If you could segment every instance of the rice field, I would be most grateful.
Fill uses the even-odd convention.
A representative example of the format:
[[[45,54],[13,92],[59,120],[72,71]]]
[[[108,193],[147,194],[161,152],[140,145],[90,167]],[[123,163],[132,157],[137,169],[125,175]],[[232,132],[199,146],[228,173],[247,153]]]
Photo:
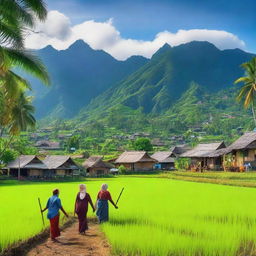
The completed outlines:
[[[124,255],[147,255],[162,256],[167,255],[206,256],[231,256],[236,255],[245,256],[256,255],[256,190],[252,188],[237,187],[155,178],[120,177],[105,180],[109,185],[113,198],[117,197],[121,188],[126,187],[117,210],[110,206],[111,221],[101,226],[113,248],[113,254]],[[68,211],[72,213],[78,183],[34,183],[27,185],[12,185],[0,186],[0,244],[2,249],[20,239],[25,239],[39,232],[43,228],[37,202],[39,196],[44,203],[50,195],[52,189],[56,187],[60,188],[63,205]],[[100,185],[104,180],[86,180],[88,191],[95,200]]]

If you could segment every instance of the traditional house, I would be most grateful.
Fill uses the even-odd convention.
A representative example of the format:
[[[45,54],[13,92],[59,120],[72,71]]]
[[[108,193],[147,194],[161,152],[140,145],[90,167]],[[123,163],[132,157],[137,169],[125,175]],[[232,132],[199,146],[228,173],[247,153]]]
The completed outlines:
[[[35,145],[35,147],[36,147],[42,150],[59,150],[61,149],[60,144],[59,142],[55,142],[46,140],[39,140],[41,141],[37,141]]]
[[[233,168],[233,170],[236,170],[243,169],[244,166],[248,164],[254,169],[256,169],[256,132],[254,131],[252,132],[248,132],[243,135],[232,144],[224,150],[219,150],[215,153],[225,157],[227,154],[231,155],[231,158],[229,158],[229,163],[226,163],[227,167]]]
[[[182,154],[191,149],[187,144],[183,144],[181,145],[177,145],[170,148],[171,153],[172,151],[173,156],[178,157]]]
[[[119,156],[115,162],[115,165],[117,168],[122,165],[128,170],[131,171],[144,171],[153,170],[154,165],[157,161],[151,157],[150,157],[148,153],[144,151],[127,151],[125,152],[124,152]]]
[[[154,138],[156,139],[152,139],[151,144],[156,147],[164,147],[166,145],[164,141],[163,141],[159,138]]]
[[[173,153],[172,151],[159,151],[161,152],[156,152],[150,156],[158,162],[155,164],[155,168],[158,169],[166,170],[170,170],[175,168],[174,164],[175,158],[176,157]]]
[[[222,168],[222,159],[221,155],[215,153],[217,151],[226,147],[224,142],[217,142],[215,143],[211,143],[199,144],[194,148],[182,154],[181,157],[190,158],[191,160],[191,167],[197,169],[201,170],[202,169],[211,169],[218,170]]]
[[[109,174],[110,170],[110,169],[114,167],[112,164],[103,161],[103,157],[101,156],[91,156],[83,163],[83,167],[87,170],[87,173],[91,176],[96,176]]]
[[[43,162],[47,167],[49,175],[50,174],[60,176],[73,175],[74,173],[76,174],[79,170],[80,169],[76,163],[74,162],[70,156],[56,155],[48,155],[43,161]]]
[[[43,176],[45,171],[46,171],[47,167],[37,156],[33,155],[22,155],[15,159],[16,160],[10,162],[6,167],[7,171],[8,169],[8,174],[15,177],[21,177],[19,176],[26,177],[38,177]]]

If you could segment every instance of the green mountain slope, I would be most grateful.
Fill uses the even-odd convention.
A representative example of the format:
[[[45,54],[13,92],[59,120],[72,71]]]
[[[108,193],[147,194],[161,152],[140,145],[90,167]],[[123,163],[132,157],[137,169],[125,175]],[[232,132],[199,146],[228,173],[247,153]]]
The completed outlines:
[[[124,61],[118,61],[110,55],[103,51],[91,49],[83,40],[77,41],[66,50],[58,51],[50,46],[38,51],[38,54],[48,68],[52,82],[52,86],[48,88],[43,87],[39,82],[30,78],[35,90],[35,104],[37,111],[37,117],[41,118],[49,116],[53,119],[58,118],[72,118],[78,113],[81,108],[85,106],[94,98],[103,92],[117,82],[123,79],[135,71],[147,62],[146,58],[139,56],[134,56]]]
[[[79,115],[80,120],[93,117],[108,111],[114,107],[121,106],[128,107],[135,110],[140,108],[144,113],[151,114],[157,114],[164,113],[170,109],[190,86],[192,82],[198,84],[207,92],[212,94],[224,89],[232,87],[235,79],[244,73],[240,67],[241,63],[249,60],[253,55],[242,51],[238,49],[221,51],[211,44],[207,42],[192,42],[175,47],[171,47],[165,44],[152,58],[152,59],[137,71],[132,74],[126,79],[107,90],[99,96],[92,100],[91,103],[82,110]]]

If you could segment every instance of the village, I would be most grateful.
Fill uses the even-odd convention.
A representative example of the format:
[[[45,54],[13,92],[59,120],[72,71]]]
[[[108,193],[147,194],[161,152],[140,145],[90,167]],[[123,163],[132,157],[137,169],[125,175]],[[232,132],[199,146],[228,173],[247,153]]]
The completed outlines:
[[[256,168],[256,131],[246,132],[231,144],[227,146],[224,141],[218,141],[210,143],[200,143],[192,148],[185,144],[171,147],[168,151],[157,151],[152,153],[145,151],[124,151],[116,158],[105,160],[104,156],[94,155],[90,156],[80,164],[76,162],[76,157],[69,155],[21,155],[2,168],[2,173],[7,176],[15,177],[19,179],[50,179],[56,177],[73,177],[84,176],[99,177],[121,173],[127,173],[163,171],[183,170],[195,172],[212,171],[223,171],[240,172],[251,171]],[[177,162],[182,159],[185,163],[182,168],[177,168]]]

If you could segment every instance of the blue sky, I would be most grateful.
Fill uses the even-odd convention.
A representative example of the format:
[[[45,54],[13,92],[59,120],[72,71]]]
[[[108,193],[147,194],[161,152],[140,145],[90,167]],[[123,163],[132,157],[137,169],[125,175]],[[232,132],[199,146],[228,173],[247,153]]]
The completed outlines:
[[[168,0],[95,0],[46,0],[48,5],[48,15],[46,20],[42,23],[38,21],[35,29],[37,33],[31,33],[27,35],[25,42],[26,47],[30,49],[40,49],[50,45],[58,50],[65,50],[77,40],[81,39],[91,47],[96,50],[103,50],[119,60],[124,60],[133,55],[140,55],[149,58],[161,47],[166,43],[175,46],[195,40],[200,41],[207,41],[213,44],[221,50],[239,48],[246,51],[256,53],[256,46],[255,42],[256,38],[256,20],[254,16],[254,10],[256,10],[256,0]]]
[[[256,52],[256,19],[255,15],[256,5],[256,0],[161,0],[83,0],[48,0],[47,5],[50,10],[57,10],[68,16],[73,24],[77,24],[86,20],[92,19],[100,22],[112,18],[115,26],[120,32],[124,38],[131,38],[141,40],[152,40],[158,32],[166,30],[174,32],[180,29],[209,29],[224,30],[232,33],[236,35],[245,42],[247,51]]]

